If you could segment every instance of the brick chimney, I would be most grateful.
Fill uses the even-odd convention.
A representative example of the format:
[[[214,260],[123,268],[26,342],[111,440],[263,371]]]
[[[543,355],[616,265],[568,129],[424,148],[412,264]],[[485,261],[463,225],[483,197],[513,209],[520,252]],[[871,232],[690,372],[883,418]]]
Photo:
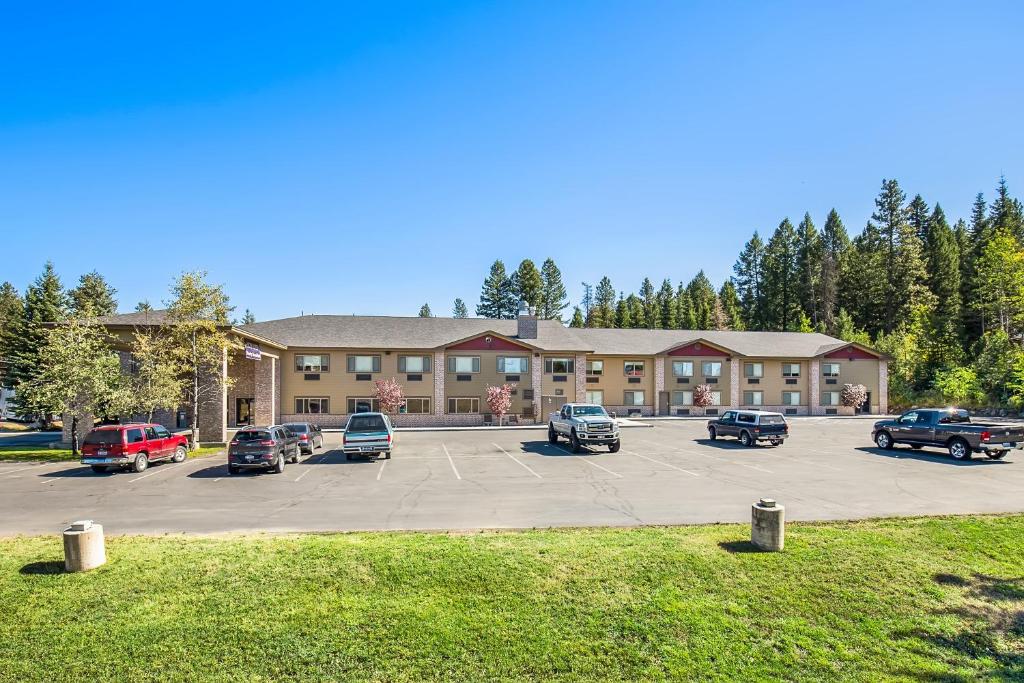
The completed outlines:
[[[525,302],[520,302],[519,311],[517,321],[517,336],[521,339],[537,339],[538,333],[538,319],[535,313],[531,311]]]

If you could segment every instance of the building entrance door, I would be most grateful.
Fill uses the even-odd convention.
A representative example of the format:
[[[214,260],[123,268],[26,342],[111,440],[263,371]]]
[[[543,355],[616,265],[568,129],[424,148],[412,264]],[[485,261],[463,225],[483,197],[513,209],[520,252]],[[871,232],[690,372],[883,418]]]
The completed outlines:
[[[857,408],[856,412],[859,414],[869,414],[871,411],[871,392],[867,391],[865,401]]]
[[[246,426],[252,423],[253,412],[252,411],[254,398],[236,398],[236,426]]]

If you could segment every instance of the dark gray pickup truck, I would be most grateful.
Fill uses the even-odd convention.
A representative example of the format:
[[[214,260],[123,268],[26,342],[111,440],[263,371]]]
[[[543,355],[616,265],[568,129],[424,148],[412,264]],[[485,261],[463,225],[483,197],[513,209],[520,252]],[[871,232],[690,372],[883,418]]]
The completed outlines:
[[[872,438],[880,448],[889,449],[898,443],[906,443],[916,450],[928,446],[945,448],[955,460],[969,460],[972,453],[985,453],[990,459],[1002,459],[1010,449],[1024,449],[1024,425],[999,423],[973,423],[967,411],[955,408],[935,409],[922,409],[909,410],[896,419],[876,422],[873,427]]]

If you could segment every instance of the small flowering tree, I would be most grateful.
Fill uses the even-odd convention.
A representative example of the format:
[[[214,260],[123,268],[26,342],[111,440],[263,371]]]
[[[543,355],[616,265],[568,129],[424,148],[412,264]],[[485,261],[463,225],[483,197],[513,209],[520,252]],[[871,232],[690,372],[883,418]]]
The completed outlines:
[[[486,391],[486,401],[491,413],[497,417],[499,426],[501,425],[503,416],[510,410],[512,402],[512,391],[515,385],[506,383],[500,386],[487,386]]]
[[[856,408],[862,405],[865,401],[867,397],[867,390],[865,386],[861,384],[845,384],[840,393],[840,402],[843,407]]]
[[[702,384],[694,387],[693,394],[693,405],[700,408],[705,408],[713,404],[712,387],[707,384]]]
[[[406,403],[401,385],[395,377],[375,381],[376,391],[376,395],[381,411],[385,413],[394,413],[399,411]]]

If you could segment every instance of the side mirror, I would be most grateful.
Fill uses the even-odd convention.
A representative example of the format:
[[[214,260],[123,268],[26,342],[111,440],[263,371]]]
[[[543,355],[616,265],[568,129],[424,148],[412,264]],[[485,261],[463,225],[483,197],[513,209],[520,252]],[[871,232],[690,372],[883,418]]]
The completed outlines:
[[[617,418],[617,413],[616,411],[612,411],[611,414],[610,414],[613,419]]]

